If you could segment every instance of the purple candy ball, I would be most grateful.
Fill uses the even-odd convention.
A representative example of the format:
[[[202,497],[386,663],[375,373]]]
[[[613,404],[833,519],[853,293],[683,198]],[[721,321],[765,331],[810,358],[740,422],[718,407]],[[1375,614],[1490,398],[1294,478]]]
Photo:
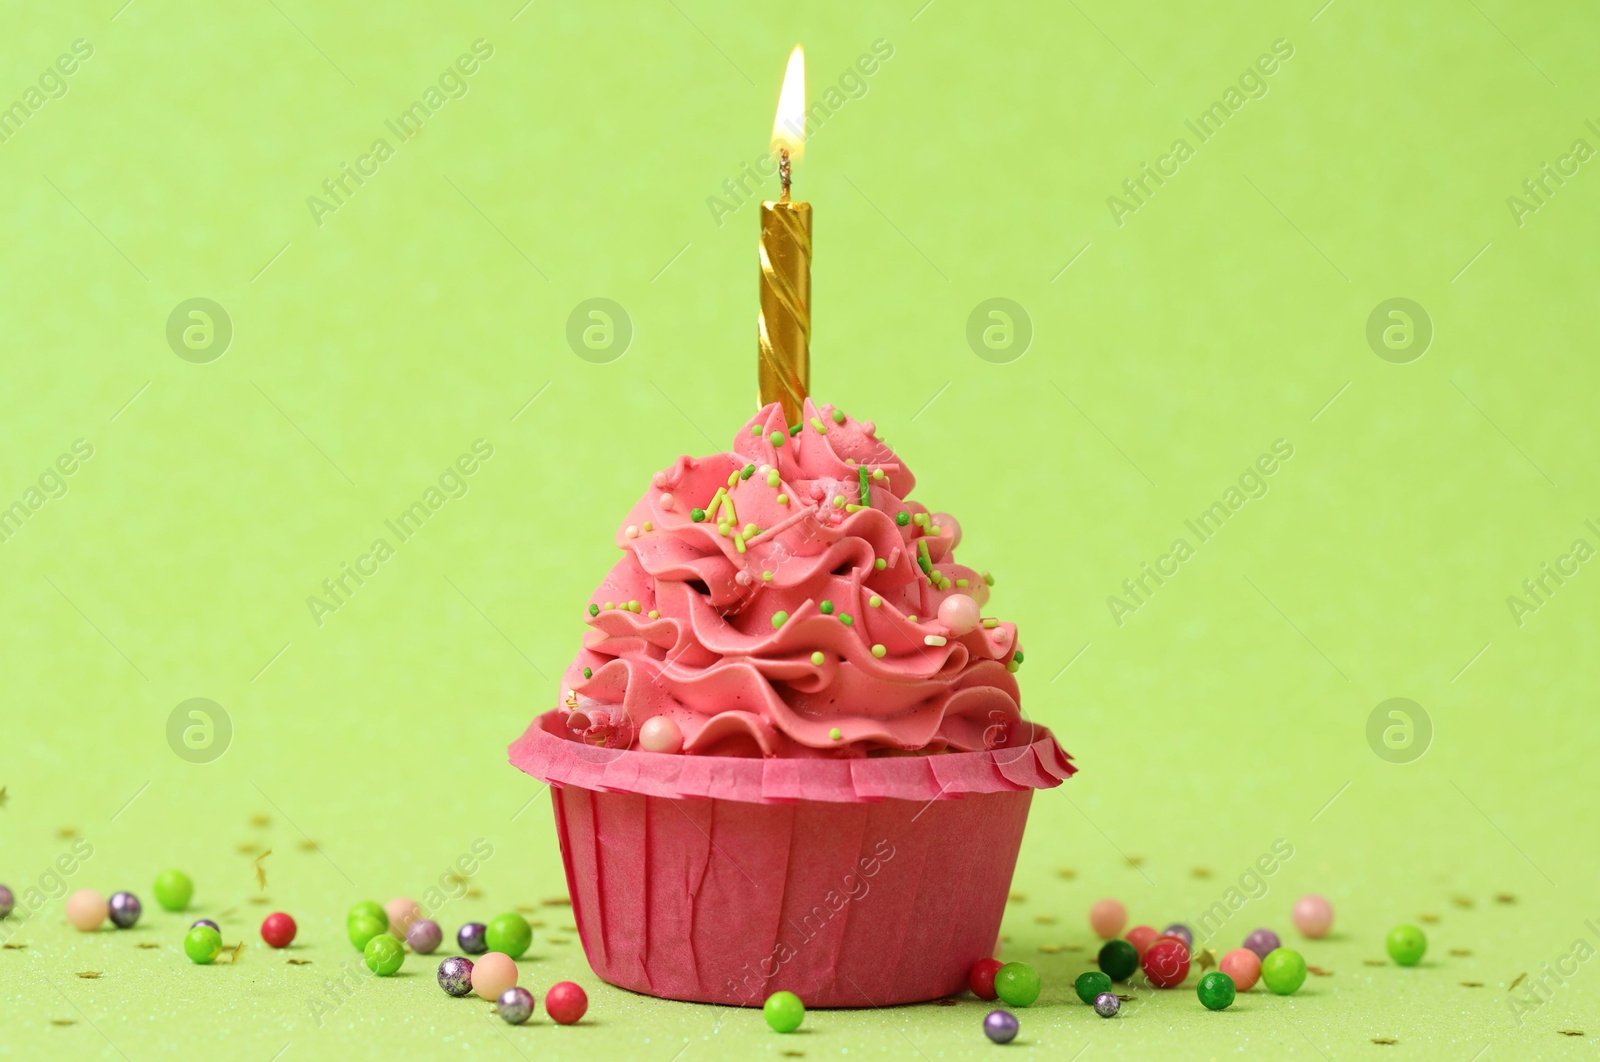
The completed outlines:
[[[117,928],[126,929],[136,924],[142,914],[142,905],[136,896],[129,892],[121,891],[113,894],[108,900],[109,916],[110,920]]]
[[[1175,923],[1168,926],[1163,930],[1163,934],[1177,937],[1183,940],[1192,951],[1194,941],[1193,934],[1189,927],[1180,923]]]
[[[6,886],[0,884],[0,920],[8,917],[14,909],[15,899],[13,892]]]
[[[486,953],[488,949],[486,938],[486,926],[482,923],[470,922],[463,925],[458,932],[457,939],[460,949],[468,954],[475,955]]]
[[[406,941],[416,954],[432,954],[442,943],[442,932],[437,922],[430,919],[423,919],[412,923],[406,931]]]
[[[202,926],[208,927],[220,932],[220,928],[218,924],[211,920],[207,919],[199,919],[191,924],[190,929]]]
[[[454,997],[465,996],[472,991],[472,977],[473,965],[472,961],[463,957],[452,956],[443,960],[438,967],[437,978],[440,987],[448,994]]]
[[[988,1013],[984,1020],[984,1032],[991,1041],[998,1044],[1007,1044],[1017,1036],[1019,1029],[1018,1019],[1006,1010],[995,1010]]]
[[[1121,1002],[1118,996],[1109,992],[1098,994],[1094,1000],[1093,1007],[1096,1013],[1103,1018],[1110,1018],[1116,1016],[1120,1009]]]
[[[1241,946],[1253,952],[1260,958],[1264,960],[1268,954],[1282,946],[1279,936],[1272,930],[1265,928],[1259,928],[1248,935]]]
[[[504,991],[497,999],[497,1012],[502,1019],[509,1024],[518,1025],[525,1023],[532,1015],[535,1005],[534,997],[525,987],[513,986]]]

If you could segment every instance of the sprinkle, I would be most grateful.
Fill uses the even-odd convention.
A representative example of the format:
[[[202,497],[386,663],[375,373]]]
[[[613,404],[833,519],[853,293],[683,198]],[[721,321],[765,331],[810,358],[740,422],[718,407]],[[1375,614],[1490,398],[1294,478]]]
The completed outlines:
[[[746,543],[743,535],[736,533],[733,537],[737,552],[742,554],[746,552]]]
[[[779,431],[773,431],[769,436],[769,442],[773,447],[778,448],[782,447],[785,437],[783,432]]]
[[[591,603],[589,606],[589,613],[592,618],[598,616],[600,609],[598,605]]]
[[[757,424],[751,424],[750,429],[750,434],[754,437],[759,437],[761,433],[761,427]]]
[[[992,587],[995,585],[995,579],[988,571],[984,571],[982,576],[986,585]]]
[[[881,481],[885,478],[885,474],[881,468],[874,468],[872,471],[872,478],[876,481]]]
[[[936,635],[927,635],[924,639],[924,645],[937,647],[947,645],[947,640],[945,637]]]
[[[704,521],[707,515],[705,510],[700,508],[693,508],[690,514],[691,520],[696,523]]]
[[[912,614],[907,617],[908,622],[915,623],[917,622],[918,618],[915,614]]]
[[[880,659],[886,656],[887,651],[885,647],[881,644],[874,644],[871,648],[871,652],[874,657]]]
[[[816,432],[819,434],[825,435],[827,432],[826,426],[816,417],[811,417],[809,422]]]
[[[800,424],[796,424],[789,429],[789,436],[797,436],[802,431],[803,425]]]
[[[981,619],[981,626],[985,629],[993,629],[997,627],[999,623],[999,619],[992,617]]]
[[[1014,661],[1006,663],[1006,670],[1011,673],[1016,673],[1019,669],[1019,665]]]
[[[732,487],[739,481],[740,476],[737,470],[728,476],[727,486]]]
[[[625,537],[629,539],[633,539],[637,537],[639,533],[638,527],[634,525],[628,525],[625,529]]]
[[[863,507],[867,507],[871,505],[870,494],[870,478],[868,470],[864,467],[859,469],[859,481],[860,503]]]
[[[718,530],[721,535],[726,536],[730,534],[731,529],[731,525],[725,521],[719,521],[718,526]]]
[[[871,505],[863,505],[852,503],[848,503],[845,507],[847,513],[853,513],[865,510],[871,508]]]
[[[911,518],[909,513],[905,511],[901,511],[895,515],[895,521],[897,525],[903,527],[909,525]]]
[[[846,498],[842,495],[836,495],[833,499],[833,503],[834,507],[839,508],[843,507],[846,503]]]
[[[583,675],[586,680],[592,678],[592,669],[585,667],[583,670]]]
[[[647,613],[647,617],[652,620],[659,619],[661,613],[657,610],[651,610]]]
[[[814,651],[811,655],[811,661],[813,665],[820,666],[825,662],[825,655],[820,651]]]
[[[1021,664],[1024,658],[1022,652],[1019,650],[1014,652],[1013,657],[1016,663]]]
[[[756,467],[754,464],[747,464],[740,472],[740,478],[747,480],[754,474]]]
[[[838,727],[830,728],[829,735],[830,739],[834,741],[838,741],[842,739],[842,732]]]
[[[653,530],[653,521],[646,521],[642,526],[642,530],[645,532],[649,532]]]
[[[834,611],[834,606],[831,600],[823,600],[819,606],[820,611],[825,615],[831,615]]]
[[[749,538],[754,536],[757,531],[757,525],[750,523],[744,524],[743,533],[744,537]]]
[[[877,608],[881,606],[882,600],[880,596],[874,595],[869,598],[868,603],[870,607]]]
[[[878,571],[886,570],[887,562],[882,558],[876,558],[874,561],[874,569]]]
[[[771,623],[774,629],[781,628],[788,618],[788,612],[781,610],[775,612],[771,619]]]
[[[932,572],[932,568],[927,549],[926,540],[920,538],[917,542],[918,551],[917,562],[924,574],[928,574]]]
[[[842,424],[846,421],[846,416],[841,409],[834,408],[831,413],[831,419],[837,424]]]
[[[943,581],[944,577],[941,571],[937,569],[934,569],[929,573],[931,581],[938,583]]]
[[[969,586],[969,580],[962,578],[958,578],[954,581],[954,585],[958,588],[965,588]]]
[[[777,504],[787,505],[789,499],[787,493],[779,493],[776,497]]]
[[[853,626],[853,619],[851,615],[842,613],[838,615],[840,622],[847,626]]]
[[[773,579],[774,573],[768,570],[764,570],[762,573],[762,580],[765,582],[769,582]]]
[[[611,610],[616,607],[615,603],[611,602],[607,602],[603,605],[605,610]]]
[[[767,485],[771,488],[775,488],[779,486],[781,481],[779,473],[775,470],[768,472],[766,479]]]
[[[636,600],[630,600],[625,607],[626,609],[634,613],[639,613],[641,610],[640,602]]]
[[[916,513],[913,517],[914,522],[921,526],[926,528],[929,524],[929,517],[927,513]]]

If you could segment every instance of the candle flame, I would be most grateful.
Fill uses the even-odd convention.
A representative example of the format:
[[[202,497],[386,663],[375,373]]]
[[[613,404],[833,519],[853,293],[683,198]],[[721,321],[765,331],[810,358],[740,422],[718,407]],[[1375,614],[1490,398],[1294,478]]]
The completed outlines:
[[[797,45],[790,56],[778,103],[773,129],[771,145],[773,152],[786,151],[792,161],[800,158],[804,151],[806,113],[805,100],[804,55],[802,46]]]

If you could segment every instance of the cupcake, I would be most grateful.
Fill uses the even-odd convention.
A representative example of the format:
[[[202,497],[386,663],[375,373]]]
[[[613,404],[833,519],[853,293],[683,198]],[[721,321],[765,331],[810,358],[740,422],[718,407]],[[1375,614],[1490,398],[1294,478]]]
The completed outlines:
[[[773,991],[792,990],[811,1007],[863,1007],[924,1001],[961,991],[972,963],[992,954],[1033,790],[1057,785],[1075,770],[1050,733],[1024,717],[1015,674],[1023,659],[1014,625],[983,616],[992,579],[955,561],[960,525],[909,500],[915,478],[868,423],[807,399],[801,425],[790,427],[776,403],[763,408],[722,455],[681,459],[660,472],[617,530],[620,559],[585,606],[582,648],[564,676],[561,706],[536,718],[509,750],[512,764],[549,784],[575,919],[591,967],[611,984],[663,998],[757,1006]]]

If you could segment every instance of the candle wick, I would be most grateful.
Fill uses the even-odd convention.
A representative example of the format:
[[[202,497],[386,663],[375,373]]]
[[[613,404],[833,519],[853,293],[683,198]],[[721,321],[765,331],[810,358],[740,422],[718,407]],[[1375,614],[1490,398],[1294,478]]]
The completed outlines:
[[[791,166],[789,154],[787,149],[780,149],[779,172],[781,187],[781,200],[786,201],[790,200],[791,180]]]

